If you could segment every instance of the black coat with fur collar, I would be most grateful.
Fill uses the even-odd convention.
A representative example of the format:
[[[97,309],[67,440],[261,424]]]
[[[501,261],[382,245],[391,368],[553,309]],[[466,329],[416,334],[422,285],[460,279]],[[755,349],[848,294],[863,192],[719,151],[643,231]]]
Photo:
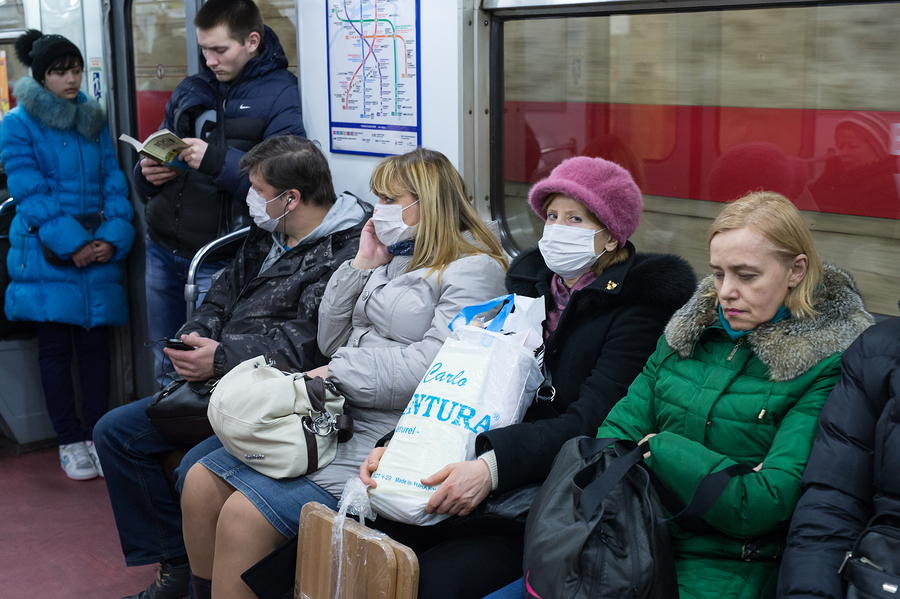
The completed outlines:
[[[546,479],[554,458],[565,441],[580,434],[593,436],[615,403],[625,395],[628,387],[644,366],[671,315],[688,300],[696,289],[696,278],[690,266],[680,257],[662,254],[636,254],[633,244],[627,242],[630,253],[627,261],[609,268],[592,284],[574,294],[561,316],[558,327],[546,341],[545,361],[557,392],[551,405],[533,405],[526,414],[525,422],[479,435],[477,442],[478,454],[493,448],[497,459],[499,478],[498,492]],[[506,278],[507,291],[531,297],[544,296],[550,307],[550,285],[553,274],[547,267],[539,250],[535,248],[522,254],[512,263]]]

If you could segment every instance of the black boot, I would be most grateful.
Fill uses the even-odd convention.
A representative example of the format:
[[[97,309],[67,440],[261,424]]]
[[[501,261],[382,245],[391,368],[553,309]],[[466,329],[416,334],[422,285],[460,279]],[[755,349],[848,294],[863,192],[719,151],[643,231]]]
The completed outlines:
[[[201,578],[192,574],[191,577],[191,581],[194,599],[211,599],[211,580]]]
[[[190,567],[186,560],[184,564],[174,565],[168,562],[161,563],[157,568],[157,580],[141,593],[124,598],[125,599],[187,599],[190,585]]]

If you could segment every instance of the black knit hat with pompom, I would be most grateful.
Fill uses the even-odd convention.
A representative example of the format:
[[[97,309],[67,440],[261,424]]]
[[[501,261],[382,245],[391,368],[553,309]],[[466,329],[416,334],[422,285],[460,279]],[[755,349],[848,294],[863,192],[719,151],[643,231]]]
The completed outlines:
[[[24,65],[32,68],[32,78],[43,84],[47,68],[59,57],[69,55],[77,56],[83,66],[84,62],[83,57],[78,47],[65,37],[55,34],[44,35],[38,30],[30,29],[17,38],[14,46],[18,59]]]

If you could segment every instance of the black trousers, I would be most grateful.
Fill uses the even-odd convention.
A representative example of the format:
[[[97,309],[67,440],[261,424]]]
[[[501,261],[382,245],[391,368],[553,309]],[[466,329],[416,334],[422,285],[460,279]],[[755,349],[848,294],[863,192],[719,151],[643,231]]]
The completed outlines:
[[[524,526],[492,515],[448,519],[433,526],[415,526],[394,522],[381,517],[369,525],[383,532],[395,540],[408,546],[417,554],[420,568],[419,597],[431,599],[480,599],[522,577],[522,567],[524,543]]]
[[[48,413],[61,445],[92,439],[93,426],[108,411],[110,396],[110,357],[108,345],[108,327],[102,326],[89,329],[67,324],[42,322],[36,324],[39,347],[39,366]],[[81,390],[83,423],[79,423],[75,402],[75,392],[72,375],[73,354],[77,360]]]

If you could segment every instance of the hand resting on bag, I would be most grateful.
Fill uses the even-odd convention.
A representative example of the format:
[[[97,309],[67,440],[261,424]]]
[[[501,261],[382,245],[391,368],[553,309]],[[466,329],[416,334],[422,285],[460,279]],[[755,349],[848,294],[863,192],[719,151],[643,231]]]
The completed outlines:
[[[655,433],[651,433],[647,435],[639,442],[638,446],[639,445],[641,445],[647,442],[653,437],[657,434]],[[648,450],[643,454],[643,458],[646,460],[650,457],[651,453],[651,452],[648,445]]]
[[[307,370],[306,375],[312,378],[319,377],[323,379],[327,379],[328,373],[328,366],[324,365],[308,371]]]
[[[376,471],[382,456],[387,446],[383,446],[374,448],[367,457],[365,461],[361,464],[359,474],[361,481],[370,489],[375,488],[377,485],[374,479],[372,479],[372,474]]]
[[[197,381],[206,381],[214,376],[214,358],[219,342],[201,336],[195,332],[179,336],[183,342],[196,348],[192,351],[179,350],[167,347],[162,350],[171,360],[176,372],[186,380],[190,382]]]
[[[431,476],[424,478],[421,482],[426,486],[440,485],[437,491],[433,494],[425,508],[427,513],[448,514],[452,516],[465,516],[477,507],[490,493],[492,486],[490,469],[484,460],[479,459],[450,464]],[[378,486],[371,476],[377,469],[386,447],[375,447],[360,467],[360,479],[370,489]]]
[[[440,485],[438,489],[429,500],[425,508],[427,513],[448,514],[452,516],[465,516],[477,507],[487,496],[491,492],[492,484],[490,469],[486,461],[479,459],[449,464],[436,473],[422,480],[423,484],[429,486]]]

